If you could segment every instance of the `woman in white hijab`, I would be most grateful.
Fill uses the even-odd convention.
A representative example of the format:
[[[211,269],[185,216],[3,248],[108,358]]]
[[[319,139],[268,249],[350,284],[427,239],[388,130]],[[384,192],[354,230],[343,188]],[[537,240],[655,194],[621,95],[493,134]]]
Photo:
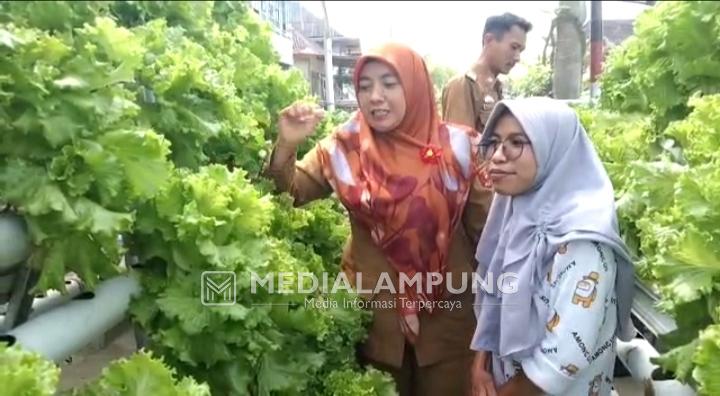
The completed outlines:
[[[633,296],[633,266],[626,247],[619,235],[612,186],[605,170],[575,112],[562,102],[545,97],[499,101],[490,117],[481,142],[481,153],[489,163],[488,172],[496,194],[476,254],[480,279],[498,279],[502,273],[517,281],[513,286],[478,291],[476,298],[477,329],[470,348],[477,351],[472,374],[474,395],[610,395],[612,387],[616,337],[628,341],[634,334],[629,314]]]

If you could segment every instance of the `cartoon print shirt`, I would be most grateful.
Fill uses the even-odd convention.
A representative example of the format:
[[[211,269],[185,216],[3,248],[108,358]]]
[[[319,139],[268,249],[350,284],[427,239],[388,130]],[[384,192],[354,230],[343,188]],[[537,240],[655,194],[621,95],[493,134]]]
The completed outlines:
[[[548,395],[589,396],[606,396],[611,395],[615,357],[615,333],[617,321],[615,286],[616,266],[613,250],[601,244],[589,241],[574,241],[559,248],[549,271],[542,283],[542,287],[534,297],[536,304],[544,304],[550,308],[545,328],[546,336],[531,356],[519,362],[493,357],[493,376],[498,387],[516,374],[519,370],[523,370],[528,378]]]

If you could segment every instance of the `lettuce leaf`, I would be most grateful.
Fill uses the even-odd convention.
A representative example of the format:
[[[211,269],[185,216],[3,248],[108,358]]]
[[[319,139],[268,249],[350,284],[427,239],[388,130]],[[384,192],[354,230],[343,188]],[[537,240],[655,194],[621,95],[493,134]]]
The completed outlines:
[[[8,346],[4,343],[0,343],[0,382],[3,394],[22,396],[51,396],[55,394],[55,390],[59,381],[60,369],[37,353],[26,350],[17,345]]]
[[[211,394],[207,384],[199,384],[191,377],[177,378],[175,370],[167,366],[162,359],[153,357],[152,353],[141,351],[127,358],[118,359],[103,369],[100,377],[89,384],[73,390],[67,395],[78,396],[133,396],[150,395],[195,396],[210,396]]]

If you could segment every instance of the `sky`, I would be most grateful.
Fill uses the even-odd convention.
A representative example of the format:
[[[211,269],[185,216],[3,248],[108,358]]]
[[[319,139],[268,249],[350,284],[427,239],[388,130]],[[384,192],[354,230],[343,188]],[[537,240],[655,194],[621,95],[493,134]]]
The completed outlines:
[[[391,40],[407,44],[424,56],[429,56],[431,63],[448,66],[459,72],[467,69],[478,58],[482,47],[481,38],[485,20],[489,16],[509,11],[528,20],[534,25],[528,36],[527,48],[520,64],[511,71],[510,77],[524,74],[525,65],[534,63],[542,55],[545,39],[549,31],[558,1],[473,1],[469,2],[451,1],[417,1],[411,2],[389,1],[326,1],[331,26],[345,36],[360,38],[363,49]],[[603,19],[633,19],[648,7],[641,4],[619,1],[603,1]],[[321,1],[299,1],[304,7],[319,17],[323,16]],[[589,0],[586,15],[588,23],[590,18]]]

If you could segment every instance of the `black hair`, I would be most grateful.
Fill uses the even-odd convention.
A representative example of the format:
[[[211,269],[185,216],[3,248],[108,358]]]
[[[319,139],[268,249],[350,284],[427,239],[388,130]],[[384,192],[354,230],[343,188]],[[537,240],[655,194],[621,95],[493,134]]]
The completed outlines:
[[[512,29],[513,26],[517,26],[527,34],[532,28],[532,24],[528,21],[516,15],[507,12],[503,14],[489,17],[486,22],[483,33],[483,37],[488,33],[492,33],[497,40],[502,40],[504,34]]]
[[[486,132],[491,132],[491,129],[494,131],[495,126],[500,119],[506,116],[514,116],[514,115],[507,106],[504,105],[499,108],[498,109],[497,105],[494,111],[498,114],[493,116],[491,122],[486,125],[482,133],[483,137],[486,135]],[[485,141],[490,139],[491,134],[486,138],[482,138],[481,141]]]

